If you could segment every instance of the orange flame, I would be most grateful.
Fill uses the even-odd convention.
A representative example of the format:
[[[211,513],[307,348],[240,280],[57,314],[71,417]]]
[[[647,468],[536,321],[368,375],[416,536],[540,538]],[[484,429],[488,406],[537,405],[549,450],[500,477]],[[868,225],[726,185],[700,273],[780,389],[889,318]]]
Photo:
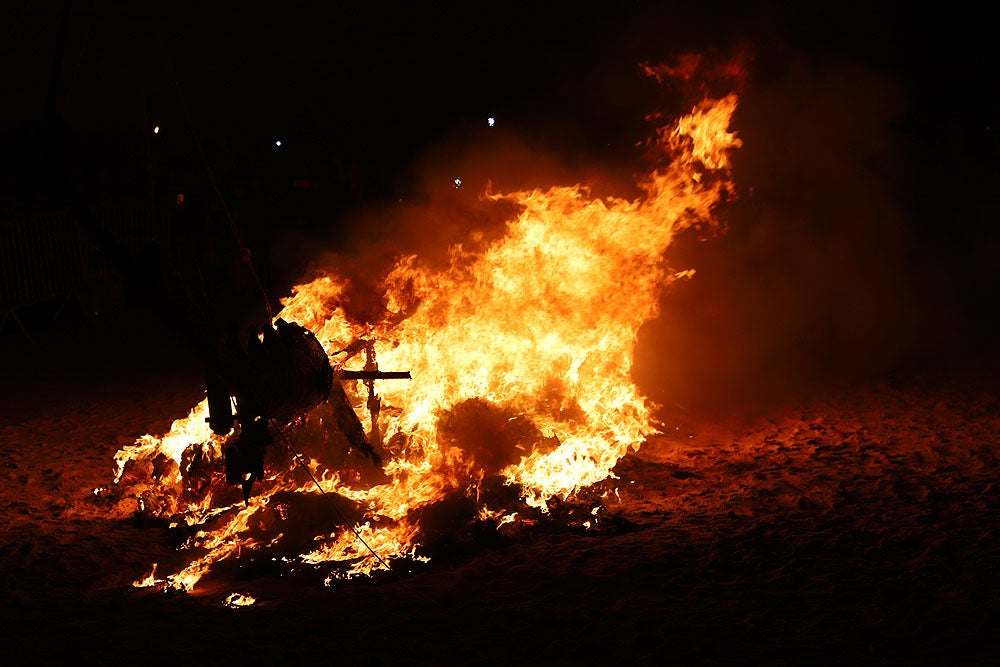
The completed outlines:
[[[638,181],[642,194],[638,199],[596,198],[580,185],[484,196],[517,207],[503,237],[489,245],[452,246],[447,269],[432,272],[416,255],[402,257],[381,281],[387,315],[381,322],[353,323],[344,310],[349,281],[332,271],[294,288],[278,316],[313,330],[337,366],[337,353],[361,337],[378,341],[381,368],[411,370],[412,380],[380,383],[382,407],[377,425],[386,456],[385,468],[373,482],[348,464],[338,470],[313,458],[307,464],[318,485],[297,475],[294,459],[264,480],[258,493],[245,507],[220,481],[217,469],[224,440],[208,431],[204,401],[160,437],[146,435],[118,453],[116,485],[129,490],[142,509],[204,527],[186,545],[202,554],[165,580],[145,578],[189,591],[216,565],[246,550],[273,549],[302,565],[340,564],[328,579],[374,573],[393,559],[422,560],[422,510],[456,493],[474,499],[478,517],[499,526],[546,510],[552,498],[568,499],[582,489],[612,477],[616,462],[655,432],[651,406],[630,379],[639,327],[658,315],[658,302],[667,283],[694,273],[668,268],[663,256],[678,233],[692,226],[718,227],[713,211],[729,195],[730,153],[742,143],[728,128],[738,100],[731,96],[703,100],[685,116],[655,132],[654,141],[669,161]],[[290,511],[304,515],[322,492],[352,513],[350,530],[322,531],[307,549],[292,541]],[[486,490],[489,479],[517,492],[519,506],[509,507]],[[359,387],[346,385],[360,416],[364,411]],[[305,421],[323,431],[323,416],[312,414]]]

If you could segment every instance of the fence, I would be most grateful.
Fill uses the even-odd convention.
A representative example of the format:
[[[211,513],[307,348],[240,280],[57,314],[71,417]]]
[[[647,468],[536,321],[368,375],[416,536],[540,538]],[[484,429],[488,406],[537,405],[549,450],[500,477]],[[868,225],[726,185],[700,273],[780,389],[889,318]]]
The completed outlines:
[[[60,307],[75,297],[85,310],[95,310],[111,299],[110,293],[120,288],[120,279],[100,250],[80,227],[68,210],[35,215],[19,219],[0,221],[0,325],[11,317],[21,327],[23,334],[30,337],[17,313],[25,308],[49,302],[61,302]],[[168,242],[169,227],[161,222],[166,216],[153,216],[150,205],[142,202],[93,209],[97,223],[126,250],[135,250],[152,242]]]

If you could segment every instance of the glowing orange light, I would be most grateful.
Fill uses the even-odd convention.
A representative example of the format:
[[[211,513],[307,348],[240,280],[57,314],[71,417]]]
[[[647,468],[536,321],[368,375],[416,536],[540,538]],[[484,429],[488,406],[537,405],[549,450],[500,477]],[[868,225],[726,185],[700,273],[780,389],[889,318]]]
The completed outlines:
[[[412,381],[381,385],[379,423],[364,422],[367,431],[378,430],[387,456],[380,475],[367,479],[355,469],[323,463],[321,451],[307,463],[320,488],[361,517],[351,528],[324,529],[295,557],[298,563],[339,565],[327,579],[370,574],[394,559],[422,560],[422,510],[447,497],[462,493],[476,501],[479,519],[505,525],[547,512],[553,498],[563,499],[610,477],[617,462],[655,432],[651,406],[630,378],[639,328],[658,314],[658,301],[667,283],[693,274],[666,266],[663,255],[678,233],[694,225],[716,225],[715,209],[729,193],[730,153],[742,143],[728,128],[738,100],[731,95],[718,99],[706,98],[674,123],[657,129],[652,140],[667,159],[637,181],[642,195],[633,200],[595,196],[580,184],[484,195],[489,201],[511,205],[517,213],[507,222],[505,234],[491,243],[451,247],[446,268],[433,270],[414,255],[401,257],[379,282],[386,316],[375,322],[352,322],[345,309],[350,283],[331,266],[323,275],[293,288],[278,316],[314,331],[336,366],[344,362],[340,353],[360,338],[378,341],[380,367],[411,370]],[[116,485],[140,489],[144,506],[162,516],[181,517],[192,527],[213,518],[212,527],[196,534],[188,544],[198,555],[184,568],[160,581],[151,574],[144,580],[189,590],[217,564],[247,550],[285,546],[288,508],[317,498],[321,490],[297,472],[294,460],[269,474],[248,504],[205,480],[208,463],[219,462],[225,437],[213,435],[205,422],[207,404],[203,401],[162,436],[144,436],[118,453]],[[324,443],[337,440],[331,419],[316,411],[300,426]],[[517,491],[517,507],[498,505],[486,489],[490,480]],[[347,381],[346,388],[363,420],[367,417],[360,388]],[[687,78],[698,62],[685,61],[679,69]],[[588,528],[601,519],[596,506],[584,525]]]

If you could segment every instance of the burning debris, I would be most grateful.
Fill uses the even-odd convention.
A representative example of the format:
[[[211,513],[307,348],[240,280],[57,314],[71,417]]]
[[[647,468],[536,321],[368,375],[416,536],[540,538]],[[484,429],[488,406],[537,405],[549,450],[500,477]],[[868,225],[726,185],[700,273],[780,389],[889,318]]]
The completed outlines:
[[[325,402],[330,404],[339,427],[351,445],[380,465],[381,457],[367,440],[362,425],[341,385],[334,381],[334,372],[325,351],[313,333],[298,324],[279,318],[258,336],[251,336],[246,350],[232,344],[209,369],[207,395],[210,428],[218,436],[226,436],[238,425],[238,433],[233,443],[226,446],[224,456],[227,483],[241,486],[245,501],[249,500],[253,485],[264,477],[265,448],[273,442],[272,428],[280,432],[289,424]],[[374,344],[370,341],[360,341],[369,351],[369,362],[363,371],[338,371],[336,379],[363,379],[369,390],[368,408],[372,416],[372,434],[379,445],[380,439],[377,423],[380,400],[374,392],[374,379],[409,378],[409,372],[382,373],[374,362]]]
[[[600,520],[600,497],[613,495],[613,470],[620,459],[655,432],[651,406],[632,381],[631,368],[639,327],[658,314],[658,301],[666,283],[692,273],[667,267],[663,255],[678,233],[695,226],[715,228],[715,209],[731,195],[729,155],[741,142],[728,128],[738,100],[731,95],[701,100],[685,117],[655,131],[652,152],[668,158],[636,181],[643,194],[635,200],[596,198],[582,185],[484,196],[517,211],[503,237],[488,243],[478,237],[450,249],[447,269],[432,271],[415,256],[401,257],[381,281],[382,315],[374,321],[356,322],[347,312],[349,281],[333,269],[295,288],[269,330],[218,360],[205,400],[161,436],[146,435],[118,453],[114,498],[123,514],[139,503],[142,512],[189,527],[190,563],[161,581],[188,591],[214,567],[262,559],[298,567],[322,567],[329,579],[374,573],[396,560],[424,561],[433,536],[475,525],[507,530],[536,522],[578,497],[587,501],[579,520],[589,526]],[[333,533],[323,499],[332,501],[342,517]],[[411,376],[414,382],[385,384],[377,395],[374,380]],[[375,340],[383,363],[407,372],[382,373],[375,361]],[[240,484],[243,502],[229,494],[225,482]],[[364,368],[345,368],[364,351]],[[269,447],[275,435],[287,441],[289,448]]]

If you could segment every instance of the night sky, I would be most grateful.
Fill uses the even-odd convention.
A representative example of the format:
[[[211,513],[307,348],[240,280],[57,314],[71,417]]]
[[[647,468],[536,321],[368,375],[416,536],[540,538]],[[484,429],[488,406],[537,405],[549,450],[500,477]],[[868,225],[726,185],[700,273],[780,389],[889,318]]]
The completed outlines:
[[[356,161],[383,160],[399,165],[461,127],[480,124],[489,116],[542,138],[561,126],[558,138],[594,150],[611,144],[626,148],[636,121],[655,103],[649,82],[637,69],[640,62],[669,62],[681,53],[748,48],[753,55],[756,83],[783,77],[796,62],[806,67],[861,66],[897,78],[910,95],[904,121],[924,138],[941,142],[935,149],[975,152],[974,145],[996,139],[989,127],[998,112],[989,91],[996,60],[989,48],[989,23],[959,2],[943,12],[881,2],[866,8],[794,9],[768,2],[724,3],[626,2],[562,3],[497,2],[418,5],[400,2],[360,3],[257,2],[238,3],[130,3],[72,0],[26,0],[5,3],[0,15],[2,118],[8,133],[47,118],[90,130],[128,132],[157,122],[171,133],[190,132],[192,123],[207,141],[218,132],[253,140],[285,136],[289,146],[311,142],[315,151]],[[864,100],[844,100],[844,106],[864,105]]]
[[[905,364],[995,357],[993,297],[998,284],[997,109],[991,89],[997,77],[989,23],[971,4],[923,9],[903,3],[794,9],[777,2],[411,3],[147,3],[23,0],[0,7],[0,116],[4,145],[0,211],[5,219],[59,208],[82,198],[95,203],[150,195],[150,172],[157,196],[168,204],[179,191],[211,208],[219,187],[255,253],[260,271],[276,296],[300,279],[318,249],[351,251],[357,242],[403,248],[417,236],[447,243],[449,229],[406,230],[391,207],[436,208],[445,196],[474,198],[490,181],[497,190],[579,182],[626,183],[643,168],[640,142],[648,136],[647,113],[683,113],[681,100],[641,73],[640,63],[671,63],[684,53],[750,55],[735,126],[745,143],[734,169],[742,199],[725,213],[730,232],[714,244],[679,243],[670,262],[698,266],[699,279],[669,295],[678,308],[645,331],[639,356],[650,378],[669,368],[678,385],[647,388],[660,401],[709,393],[742,401],[766,388],[884,372]],[[655,350],[680,345],[688,356],[663,360]],[[460,175],[467,187],[456,195],[450,183]],[[461,210],[471,199],[442,202]]]
[[[855,64],[896,77],[911,95],[905,120],[917,131],[961,151],[994,137],[989,127],[998,112],[988,89],[997,62],[989,47],[989,22],[961,3],[949,5],[949,12],[920,10],[902,3],[878,3],[866,8],[794,9],[767,2],[686,3],[662,2],[530,3],[524,2],[445,3],[423,6],[400,2],[360,3],[258,2],[238,3],[134,3],[73,0],[28,0],[6,3],[0,12],[2,117],[7,132],[47,118],[70,124],[134,129],[160,122],[166,131],[242,132],[247,140],[284,135],[291,141],[323,143],[322,151],[352,159],[402,161],[467,124],[481,124],[487,116],[544,136],[558,124],[564,139],[590,137],[588,149],[630,139],[623,127],[650,110],[651,86],[638,69],[639,62],[668,62],[684,52],[730,51],[740,45],[752,50],[758,83],[783,76],[796,61],[808,67]],[[842,100],[848,107],[865,101]]]

